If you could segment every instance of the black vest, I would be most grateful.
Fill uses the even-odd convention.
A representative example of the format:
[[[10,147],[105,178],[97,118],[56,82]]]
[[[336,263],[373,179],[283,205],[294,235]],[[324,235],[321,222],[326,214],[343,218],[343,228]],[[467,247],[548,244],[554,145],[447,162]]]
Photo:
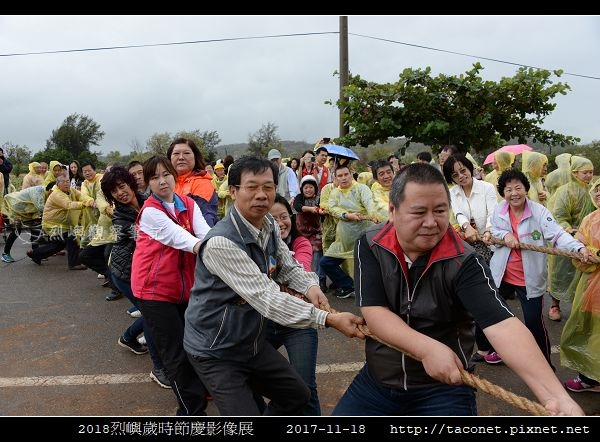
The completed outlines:
[[[221,236],[230,240],[247,253],[250,258],[256,263],[262,273],[268,274],[268,256],[276,257],[277,241],[275,228],[271,231],[265,252],[258,244],[242,220],[235,207],[232,207],[228,215],[211,229],[204,239],[199,251],[199,258],[196,262],[195,279],[185,317],[184,349],[190,353],[200,357],[230,360],[243,362],[256,355],[261,347],[266,344],[266,319],[238,295],[220,278],[208,271],[203,263],[202,254],[207,241],[212,237]]]
[[[454,280],[465,259],[475,251],[468,245],[464,243],[465,253],[452,256],[430,263],[416,283],[413,294],[409,293],[410,289],[402,267],[395,254],[374,241],[375,236],[384,228],[394,228],[392,223],[370,227],[365,233],[366,239],[380,267],[388,308],[399,316],[413,329],[447,345],[456,353],[466,369],[474,348],[474,323],[472,317],[456,296]],[[427,375],[421,362],[367,337],[366,346],[366,358],[370,374],[380,383],[393,388],[407,389],[435,385],[440,383]]]

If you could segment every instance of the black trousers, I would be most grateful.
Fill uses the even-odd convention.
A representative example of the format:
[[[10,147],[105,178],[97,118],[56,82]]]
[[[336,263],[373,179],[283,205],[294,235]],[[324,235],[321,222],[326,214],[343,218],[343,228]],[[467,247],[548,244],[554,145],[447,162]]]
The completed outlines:
[[[202,358],[187,354],[194,368],[208,388],[221,415],[234,416],[253,416],[263,414],[257,400],[261,395],[271,400],[264,412],[265,415],[299,415],[310,399],[310,391],[300,376],[293,368],[287,359],[270,344],[265,342],[256,356],[251,357],[243,362]]]
[[[79,257],[80,257],[80,262],[95,272],[104,275],[107,279],[109,276],[109,270],[107,264],[107,260],[105,250],[110,245],[101,245],[99,246],[87,246],[81,250]]]
[[[207,398],[208,392],[189,361],[183,347],[184,321],[184,313],[188,304],[177,304],[161,301],[154,301],[138,299],[138,305],[141,311],[152,336],[156,350],[163,363],[166,372],[179,405],[177,415],[195,416],[206,415]]]
[[[6,239],[4,247],[4,253],[10,254],[15,241],[22,233],[24,229],[16,225],[9,225],[5,224],[6,230],[10,231],[9,235]],[[37,242],[39,241],[42,234],[41,229],[32,227],[29,228],[30,232],[30,242],[33,248],[37,248],[38,246]]]
[[[33,256],[39,260],[47,258],[66,248],[67,254],[68,268],[76,267],[79,263],[79,247],[77,243],[76,238],[67,231],[61,233],[60,236],[52,236],[47,243],[41,245],[33,250]]]

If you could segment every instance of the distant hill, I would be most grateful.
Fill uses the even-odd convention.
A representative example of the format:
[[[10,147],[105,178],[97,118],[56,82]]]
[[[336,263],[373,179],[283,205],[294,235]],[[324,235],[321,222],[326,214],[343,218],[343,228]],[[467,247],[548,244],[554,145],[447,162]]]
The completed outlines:
[[[304,141],[282,140],[283,149],[281,154],[285,157],[299,157],[303,151],[314,148],[314,144],[311,144]],[[235,158],[238,158],[244,155],[248,154],[248,143],[238,143],[234,144],[220,145],[215,148],[218,158],[224,158],[227,154],[231,155]]]
[[[371,156],[366,152],[382,149],[391,153],[395,153],[400,156],[400,151],[407,141],[403,137],[391,138],[385,143],[371,145],[367,148],[356,146],[351,148],[362,158]],[[306,150],[313,149],[314,145],[304,141],[282,140],[283,147],[282,153],[284,157],[299,157]],[[237,158],[248,153],[248,143],[237,143],[217,146],[216,149],[218,158],[223,158],[225,155],[230,154]],[[565,151],[567,147],[550,146],[539,143],[534,143],[530,141],[526,143],[535,149],[533,150],[550,155],[555,155]],[[405,150],[406,160],[412,161],[418,152],[427,151],[431,152],[431,147],[422,143],[411,142]],[[484,151],[473,155],[480,161],[487,155],[488,151]],[[519,144],[516,139],[510,141],[506,144]]]
[[[227,155],[231,155],[235,158],[239,157],[246,153],[248,148],[248,143],[238,143],[236,144],[232,144],[222,145],[216,146],[217,157],[222,159]]]

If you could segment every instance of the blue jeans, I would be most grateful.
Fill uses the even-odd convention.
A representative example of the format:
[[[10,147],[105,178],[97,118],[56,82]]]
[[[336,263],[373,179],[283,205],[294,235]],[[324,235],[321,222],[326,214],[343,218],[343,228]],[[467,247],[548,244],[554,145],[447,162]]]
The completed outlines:
[[[460,386],[440,385],[406,390],[383,387],[374,380],[368,371],[368,365],[365,364],[346,391],[332,412],[333,416],[420,416],[476,416],[477,412],[474,388],[467,386]]]
[[[149,353],[155,370],[164,369],[163,364],[156,350],[152,336],[150,331],[143,316],[137,319],[127,328],[123,334],[123,336],[126,341],[131,342],[136,339],[139,334],[143,331]],[[121,279],[109,273],[112,284],[119,292],[126,296],[135,307],[138,308],[138,300],[134,296],[132,292],[130,282]]]
[[[514,290],[520,301],[522,308],[524,322],[525,326],[529,329],[543,354],[552,368],[555,369],[550,360],[551,347],[543,316],[543,296],[527,299],[527,292],[526,287],[513,285],[506,282],[502,281],[499,289],[500,294],[512,292]]]
[[[316,376],[316,370],[318,343],[318,332],[314,329],[296,329],[279,325],[269,320],[267,328],[267,340],[277,349],[283,345],[287,352],[290,363],[303,380],[310,390],[310,400],[300,414],[307,416],[320,416],[321,412],[317,389]]]
[[[313,251],[313,257],[311,263],[311,271],[315,272],[318,276],[320,280],[326,278],[326,275],[320,264],[320,260],[323,256],[323,252],[321,251]]]
[[[346,289],[349,288],[354,287],[354,282],[352,278],[342,270],[340,266],[345,260],[341,258],[336,258],[327,256],[323,256],[320,260],[320,268],[338,288]]]

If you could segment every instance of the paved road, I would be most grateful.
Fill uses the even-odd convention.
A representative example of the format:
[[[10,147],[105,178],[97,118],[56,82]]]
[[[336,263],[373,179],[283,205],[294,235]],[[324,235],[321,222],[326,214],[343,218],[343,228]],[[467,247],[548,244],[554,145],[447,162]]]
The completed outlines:
[[[13,249],[14,264],[0,264],[0,415],[8,416],[107,415],[173,415],[176,407],[173,393],[150,381],[151,362],[147,355],[138,356],[118,346],[116,342],[121,333],[132,322],[125,310],[129,305],[126,299],[110,302],[103,300],[109,291],[101,286],[93,271],[68,271],[65,257],[53,257],[38,267],[25,256],[26,246],[18,242]],[[348,339],[330,329],[320,332],[318,383],[323,414],[328,415],[364,360],[363,342]],[[479,375],[509,390],[532,399],[532,395],[520,380],[505,366],[501,364],[496,366],[481,365],[476,369]],[[500,400],[478,392],[479,415],[520,415],[525,414]],[[575,398],[588,414],[600,415],[600,403],[592,393],[579,393]],[[356,311],[352,300],[331,299],[333,307],[339,310]],[[547,321],[552,343],[558,345],[561,323]],[[553,359],[561,379],[573,376],[573,372],[559,366],[558,354],[554,354]],[[219,414],[211,404],[207,412],[212,415]],[[517,302],[510,301],[516,312],[520,309]]]

